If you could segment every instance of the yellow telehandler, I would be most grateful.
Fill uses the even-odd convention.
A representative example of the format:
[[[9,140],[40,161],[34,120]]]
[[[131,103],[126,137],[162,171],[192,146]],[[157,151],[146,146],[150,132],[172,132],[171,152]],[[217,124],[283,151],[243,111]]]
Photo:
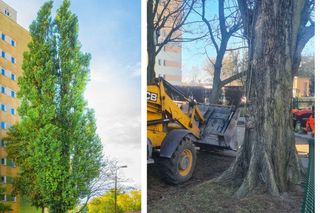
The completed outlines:
[[[236,124],[238,116],[238,112],[234,107],[230,106],[213,105],[199,104],[191,98],[186,97],[183,93],[164,79],[160,77],[156,79],[154,84],[148,85],[147,90],[147,155],[148,164],[156,162],[160,164],[160,173],[163,180],[170,184],[179,184],[191,179],[196,163],[196,147],[203,148],[226,149],[237,150]]]

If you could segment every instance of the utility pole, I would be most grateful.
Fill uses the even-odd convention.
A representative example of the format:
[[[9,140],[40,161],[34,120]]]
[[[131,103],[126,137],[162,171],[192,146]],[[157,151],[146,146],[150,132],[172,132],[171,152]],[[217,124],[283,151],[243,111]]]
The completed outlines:
[[[115,171],[115,183],[114,198],[115,202],[114,203],[114,207],[115,213],[117,213],[117,171],[121,168],[127,168],[127,165],[122,165],[124,166],[117,167]]]

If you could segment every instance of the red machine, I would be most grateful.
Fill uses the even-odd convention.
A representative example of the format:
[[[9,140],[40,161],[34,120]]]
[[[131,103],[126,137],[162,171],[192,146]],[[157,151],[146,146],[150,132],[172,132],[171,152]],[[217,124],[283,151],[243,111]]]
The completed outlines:
[[[293,123],[295,131],[301,132],[300,131],[308,132],[312,132],[312,135],[314,135],[315,128],[314,121],[314,109],[311,109],[307,108],[305,109],[294,109],[292,110],[293,116]]]

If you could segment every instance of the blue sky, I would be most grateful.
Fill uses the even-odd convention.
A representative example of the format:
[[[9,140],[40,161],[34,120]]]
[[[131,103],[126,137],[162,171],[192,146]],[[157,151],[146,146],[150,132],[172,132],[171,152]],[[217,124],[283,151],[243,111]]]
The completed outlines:
[[[210,57],[215,57],[215,51],[212,44],[208,46],[203,40],[199,40],[199,41],[183,43],[182,54],[182,70],[183,80],[189,81],[196,77],[197,78],[207,78],[208,76],[202,69],[203,65],[206,61],[207,57],[204,51],[204,47],[206,46],[207,52]],[[206,7],[207,7],[206,12],[206,18],[209,20],[213,19],[214,16],[218,16],[218,1],[214,0],[207,0]],[[302,54],[305,55],[314,55],[314,38],[309,41],[304,50]],[[187,22],[197,21],[201,21],[201,17],[196,13],[192,12],[188,18]],[[240,41],[231,38],[229,42],[229,47],[235,47],[234,43]],[[199,25],[191,25],[189,30],[196,30],[196,31],[200,29]],[[192,35],[184,35],[187,37],[192,37]],[[202,29],[207,30],[206,26]],[[202,11],[198,9],[199,13]]]
[[[141,183],[140,170],[141,170],[140,155],[140,130],[141,126],[140,115],[140,51],[141,43],[140,34],[141,30],[140,23],[140,1],[112,0],[103,1],[95,0],[71,0],[71,10],[78,15],[79,23],[79,39],[82,45],[82,51],[90,53],[92,57],[90,68],[91,68],[91,79],[86,89],[85,96],[88,101],[88,105],[95,110],[96,114],[98,133],[102,140],[105,155],[110,158],[118,160],[120,164],[126,164],[128,168],[121,170],[120,175],[129,180],[131,184],[140,187]],[[35,18],[38,10],[45,1],[43,0],[3,0],[18,12],[18,23],[28,29],[28,27]],[[54,13],[63,0],[56,0],[54,4]]]

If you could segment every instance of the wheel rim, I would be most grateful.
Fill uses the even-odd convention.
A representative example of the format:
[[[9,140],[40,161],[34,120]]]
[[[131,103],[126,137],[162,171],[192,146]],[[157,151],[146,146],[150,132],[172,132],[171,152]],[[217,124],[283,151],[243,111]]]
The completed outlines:
[[[192,153],[191,150],[187,149],[184,149],[180,156],[180,158],[178,166],[179,174],[182,176],[187,176],[190,172],[192,167],[193,159]]]

